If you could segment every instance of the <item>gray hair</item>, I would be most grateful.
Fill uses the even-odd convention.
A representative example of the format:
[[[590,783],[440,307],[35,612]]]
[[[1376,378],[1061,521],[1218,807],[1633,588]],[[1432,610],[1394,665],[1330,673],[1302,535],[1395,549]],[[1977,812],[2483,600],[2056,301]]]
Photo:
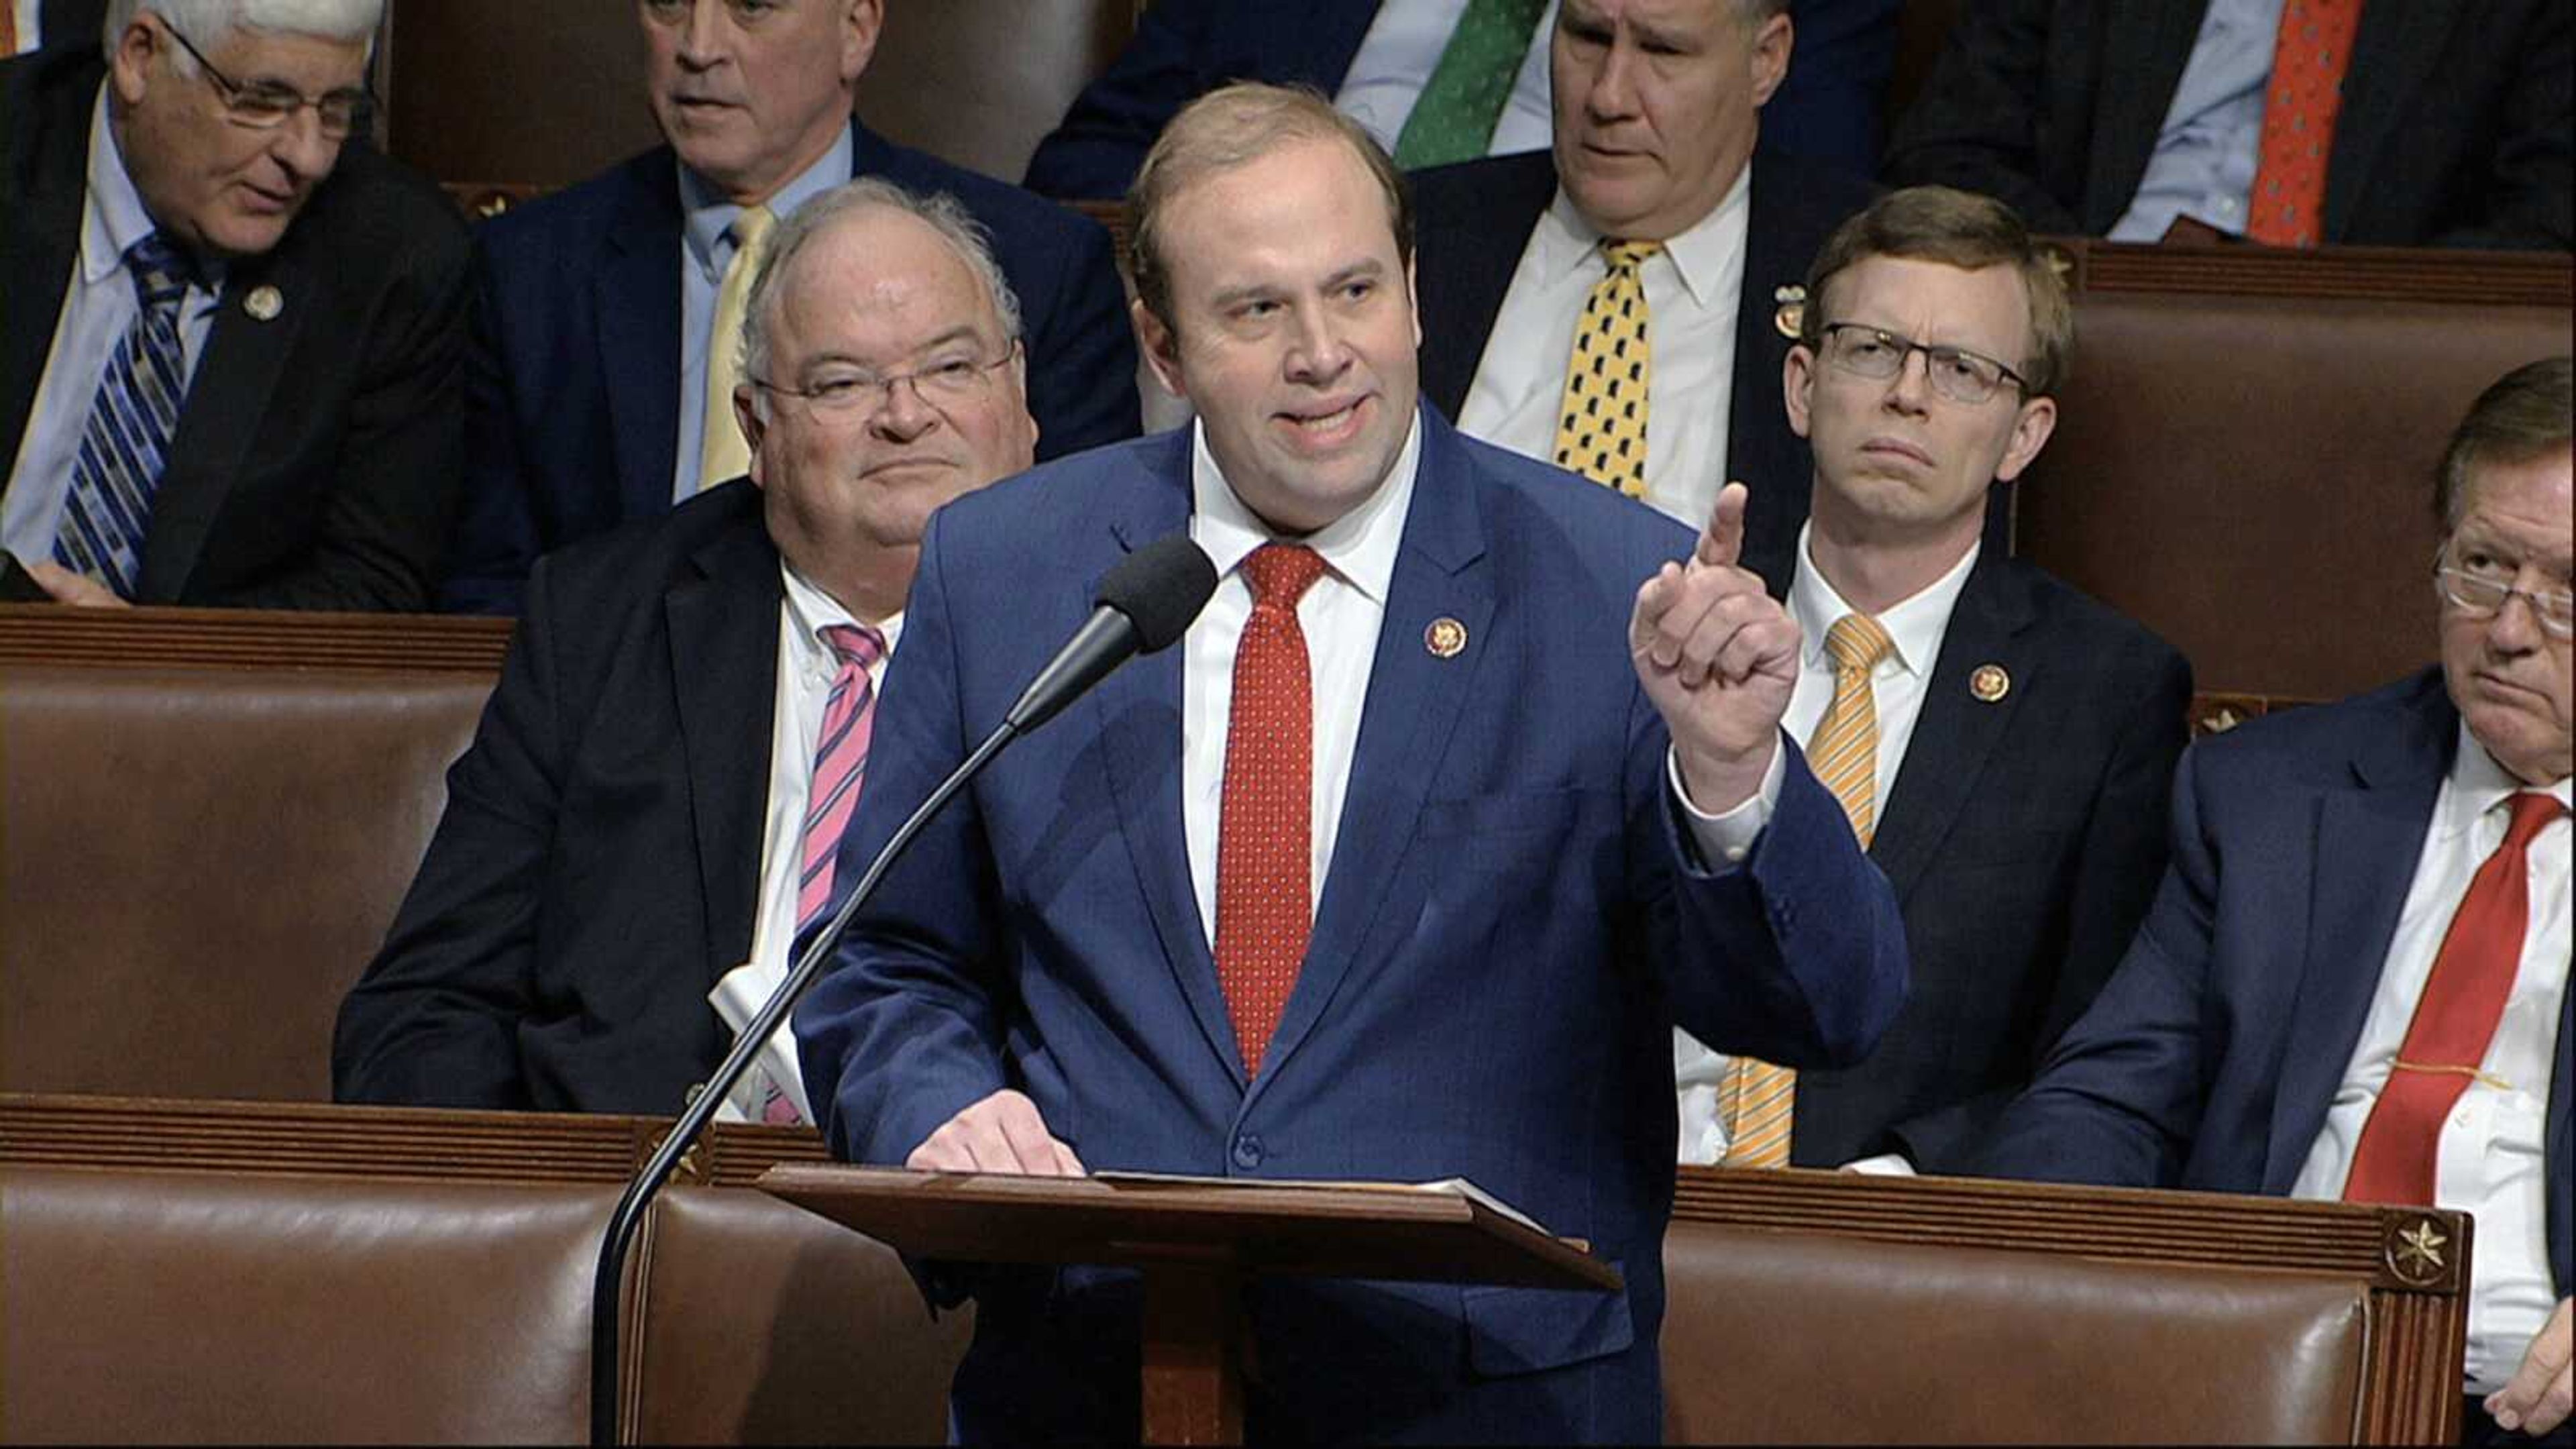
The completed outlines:
[[[195,46],[217,46],[240,29],[320,37],[338,41],[371,40],[380,22],[386,0],[109,0],[101,33],[104,47],[112,56],[124,32],[143,11],[154,12]],[[172,56],[175,64],[192,71],[195,61],[182,50]]]
[[[1008,342],[1021,338],[1020,306],[991,250],[987,229],[948,193],[918,194],[881,178],[865,177],[846,182],[809,200],[777,227],[752,282],[744,307],[740,376],[749,379],[768,379],[776,297],[800,253],[838,221],[866,211],[894,211],[912,216],[938,233],[981,284]]]
[[[2519,464],[2568,449],[2576,437],[2576,358],[2563,354],[2526,363],[2503,376],[2478,397],[2448,443],[2435,475],[2435,506],[2445,535],[2456,529],[2470,506],[2474,472],[2487,466]]]

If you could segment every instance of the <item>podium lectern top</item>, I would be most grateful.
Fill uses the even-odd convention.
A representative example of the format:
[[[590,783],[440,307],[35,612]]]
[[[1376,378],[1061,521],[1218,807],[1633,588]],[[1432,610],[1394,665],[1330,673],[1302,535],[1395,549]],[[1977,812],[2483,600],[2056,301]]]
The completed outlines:
[[[1256,1276],[1334,1277],[1621,1291],[1622,1276],[1576,1241],[1552,1237],[1478,1197],[1443,1185],[1230,1182],[1165,1178],[1055,1178],[1001,1174],[930,1173],[872,1167],[780,1165],[763,1174],[756,1186],[917,1257],[970,1262],[1205,1268]]]

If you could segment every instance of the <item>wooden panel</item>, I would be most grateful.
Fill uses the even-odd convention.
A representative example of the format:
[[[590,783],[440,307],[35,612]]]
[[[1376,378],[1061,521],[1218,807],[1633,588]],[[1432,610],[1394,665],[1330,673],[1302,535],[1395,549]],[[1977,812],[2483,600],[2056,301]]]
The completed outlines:
[[[350,1176],[579,1184],[615,1183],[631,1178],[671,1126],[670,1119],[628,1116],[485,1112],[444,1109],[0,1093],[0,1164],[240,1173],[329,1173]],[[827,1161],[821,1139],[810,1127],[718,1123],[684,1158],[676,1180],[702,1185],[748,1187],[772,1165]]]
[[[510,620],[435,616],[174,608],[84,609],[42,604],[0,604],[0,668],[13,664],[54,664],[120,668],[296,668],[497,674],[514,623]]]

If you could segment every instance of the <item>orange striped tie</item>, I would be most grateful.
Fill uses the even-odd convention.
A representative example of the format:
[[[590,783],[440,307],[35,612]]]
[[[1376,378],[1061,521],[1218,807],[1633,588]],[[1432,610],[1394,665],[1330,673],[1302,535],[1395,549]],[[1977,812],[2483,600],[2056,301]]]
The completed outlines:
[[[1808,743],[1808,763],[1815,777],[1840,800],[1861,846],[1866,849],[1874,835],[1878,732],[1872,684],[1873,669],[1892,651],[1892,641],[1882,626],[1866,615],[1850,613],[1829,628],[1824,647],[1836,666],[1833,698]],[[1721,1167],[1777,1168],[1789,1165],[1795,1095],[1795,1069],[1740,1056],[1733,1060],[1720,1089],[1720,1108],[1726,1122],[1729,1146]]]

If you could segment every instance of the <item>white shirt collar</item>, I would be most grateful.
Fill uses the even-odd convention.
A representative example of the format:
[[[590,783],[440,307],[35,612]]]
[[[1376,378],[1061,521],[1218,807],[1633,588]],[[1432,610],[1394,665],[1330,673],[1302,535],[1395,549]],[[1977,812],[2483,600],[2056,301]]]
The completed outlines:
[[[2472,830],[2482,817],[2515,793],[2535,790],[2555,797],[2563,808],[2571,802],[2571,779],[2563,777],[2547,787],[2533,787],[2507,771],[2474,736],[2464,719],[2458,727],[2458,737],[2434,828],[2442,838],[2455,838]]]
[[[1253,549],[1274,541],[1293,541],[1314,549],[1332,573],[1383,607],[1388,595],[1419,466],[1421,427],[1418,409],[1405,440],[1382,485],[1366,500],[1339,519],[1303,538],[1283,540],[1235,494],[1208,448],[1203,422],[1193,420],[1192,479],[1193,500],[1192,537],[1208,554],[1221,578],[1232,572]]]
[[[719,190],[682,162],[675,161],[684,216],[683,241],[692,263],[712,277],[721,272],[717,249],[744,208],[725,198]],[[769,198],[766,205],[776,219],[784,220],[814,196],[852,177],[854,142],[852,130],[846,125],[831,148]],[[723,260],[731,259],[729,247]]]
[[[837,653],[825,642],[823,631],[831,626],[862,625],[875,628],[884,638],[889,656],[902,626],[903,615],[900,611],[870,625],[856,617],[832,595],[803,576],[782,557],[780,561],[787,620],[803,647],[837,659]]]
[[[1873,616],[1894,643],[1890,658],[1897,667],[1916,675],[1928,675],[1948,621],[1982,548],[1981,542],[1973,542],[1953,568],[1914,595]],[[1812,554],[1812,524],[1801,528],[1787,606],[1803,635],[1805,660],[1809,667],[1824,667],[1826,634],[1835,621],[1856,611],[1814,565]]]
[[[1718,205],[1687,229],[1664,242],[1664,251],[1682,284],[1697,305],[1709,306],[1721,289],[1731,237],[1742,236],[1749,203],[1749,183],[1752,166],[1749,160]],[[1563,278],[1586,266],[1607,270],[1597,250],[1604,235],[1583,217],[1561,185],[1532,238],[1539,251],[1543,278],[1551,282]]]

